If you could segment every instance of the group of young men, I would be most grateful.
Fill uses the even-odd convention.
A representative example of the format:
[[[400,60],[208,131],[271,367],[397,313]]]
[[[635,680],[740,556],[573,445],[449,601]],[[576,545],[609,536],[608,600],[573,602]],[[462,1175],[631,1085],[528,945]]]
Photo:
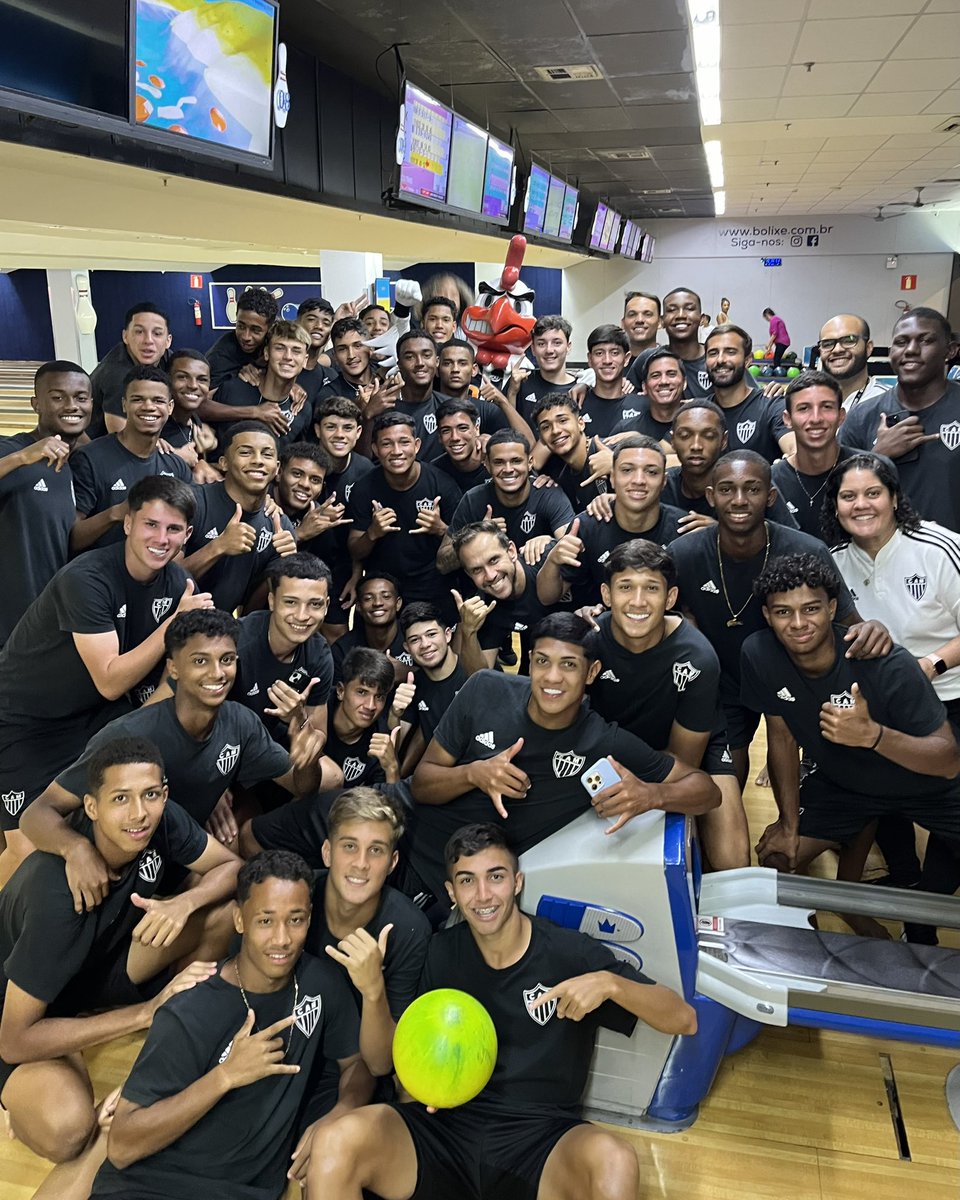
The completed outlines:
[[[759,835],[759,861],[788,870],[869,834],[876,819],[899,813],[960,846],[960,750],[927,676],[877,621],[862,620],[821,536],[819,500],[832,470],[854,447],[890,457],[920,514],[960,531],[953,463],[960,391],[945,375],[954,340],[941,314],[916,308],[896,322],[889,354],[898,386],[875,392],[868,373],[870,331],[856,315],[830,317],[819,334],[820,369],[763,390],[747,372],[753,343],[742,327],[721,323],[700,343],[700,297],[680,288],[663,297],[628,293],[621,323],[590,332],[586,379],[567,370],[572,330],[561,315],[538,318],[530,350],[537,369],[515,368],[496,384],[478,373],[471,344],[457,336],[458,300],[427,296],[418,324],[396,337],[394,374],[379,359],[392,318],[379,307],[305,301],[295,322],[278,320],[273,296],[253,289],[239,297],[236,327],[207,352],[171,349],[166,317],[147,301],[129,310],[121,342],[89,377],[73,363],[48,362],[36,373],[34,430],[0,442],[0,532],[11,569],[0,599],[0,938],[3,942],[0,1101],[14,1135],[58,1165],[38,1195],[153,1200],[175,1193],[277,1200],[289,1173],[318,1197],[540,1196],[542,1200],[636,1195],[635,1152],[580,1120],[578,1105],[598,1024],[628,1034],[637,1018],[678,1035],[696,1030],[687,1002],[615,960],[601,945],[521,913],[519,855],[592,808],[612,839],[636,815],[667,810],[695,818],[706,864],[717,871],[749,864],[751,840],[741,798],[760,715],[767,719],[770,775],[780,819]],[[417,992],[450,985],[473,992],[493,1015],[501,1047],[492,1083],[464,1109],[438,1114],[395,1099],[390,1082],[394,1023]],[[82,1050],[143,1028],[148,1039],[121,1093],[95,1111]],[[582,778],[600,760],[612,782],[591,797]],[[463,921],[430,937],[454,904]]]

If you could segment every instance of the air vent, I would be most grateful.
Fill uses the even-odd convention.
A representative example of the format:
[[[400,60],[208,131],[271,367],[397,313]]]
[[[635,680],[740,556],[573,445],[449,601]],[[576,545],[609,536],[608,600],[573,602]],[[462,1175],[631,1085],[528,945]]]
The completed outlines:
[[[545,82],[576,82],[598,80],[602,79],[602,75],[598,67],[591,63],[582,64],[536,67],[534,69],[537,76]]]
[[[960,115],[949,118],[936,127],[936,130],[945,133],[952,133],[960,129]]]
[[[649,150],[645,147],[635,147],[631,148],[609,149],[595,149],[594,154],[598,159],[617,162],[650,160],[652,156]]]
[[[632,194],[647,196],[655,196],[672,195],[674,190],[670,188],[655,189],[630,188]]]
[[[960,184],[960,178],[940,178],[942,179],[933,180],[934,184]]]

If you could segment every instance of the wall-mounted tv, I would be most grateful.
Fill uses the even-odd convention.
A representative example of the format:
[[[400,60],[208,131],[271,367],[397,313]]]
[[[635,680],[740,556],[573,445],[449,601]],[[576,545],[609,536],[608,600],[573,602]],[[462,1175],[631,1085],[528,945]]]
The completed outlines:
[[[563,201],[566,188],[565,181],[551,174],[549,180],[548,195],[542,232],[544,236],[558,238],[563,206]]]
[[[596,211],[588,245],[590,249],[598,250],[602,248],[603,236],[607,217],[609,209],[603,202],[599,203]]]
[[[515,153],[512,147],[489,134],[487,144],[481,214],[485,218],[505,225],[508,221],[511,204]]]
[[[523,227],[523,232],[534,234],[543,232],[545,216],[549,190],[550,174],[536,164],[532,163],[528,180]]]
[[[448,206],[479,215],[482,209],[488,138],[487,132],[454,112],[453,117],[450,163],[446,202]]]
[[[399,186],[399,196],[421,203],[444,206],[446,202],[453,120],[453,111],[408,81],[404,90],[403,130],[404,134]]]
[[[175,0],[130,0],[130,80],[131,118],[141,131],[149,131],[169,143],[180,139],[208,146],[224,156],[249,155],[268,160],[272,150],[273,100],[278,7],[277,0]]]
[[[568,184],[565,188],[558,234],[560,240],[570,242],[572,238],[577,216],[579,197],[579,190]]]
[[[644,233],[641,240],[640,253],[640,260],[645,263],[652,263],[654,259],[655,238],[650,233]]]
[[[611,253],[615,244],[620,222],[620,214],[611,208],[608,208],[604,225],[600,246],[601,250]]]

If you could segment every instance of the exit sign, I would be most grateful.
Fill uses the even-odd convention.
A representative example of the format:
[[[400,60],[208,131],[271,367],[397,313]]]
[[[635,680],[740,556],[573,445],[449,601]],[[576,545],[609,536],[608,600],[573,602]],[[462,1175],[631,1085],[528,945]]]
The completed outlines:
[[[902,275],[900,290],[905,291],[912,291],[917,289],[917,275],[912,274],[910,275]]]
[[[764,257],[762,260],[762,264],[766,267],[778,267],[782,266],[782,257]]]

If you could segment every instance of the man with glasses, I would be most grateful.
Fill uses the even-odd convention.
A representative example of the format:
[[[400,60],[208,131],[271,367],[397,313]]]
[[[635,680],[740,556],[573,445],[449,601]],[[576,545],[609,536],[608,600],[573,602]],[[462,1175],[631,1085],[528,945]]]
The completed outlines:
[[[868,374],[868,360],[874,348],[867,322],[861,317],[850,314],[842,314],[829,319],[820,330],[818,345],[821,368],[835,379],[841,388],[844,409],[849,409],[883,392],[886,388]]]

